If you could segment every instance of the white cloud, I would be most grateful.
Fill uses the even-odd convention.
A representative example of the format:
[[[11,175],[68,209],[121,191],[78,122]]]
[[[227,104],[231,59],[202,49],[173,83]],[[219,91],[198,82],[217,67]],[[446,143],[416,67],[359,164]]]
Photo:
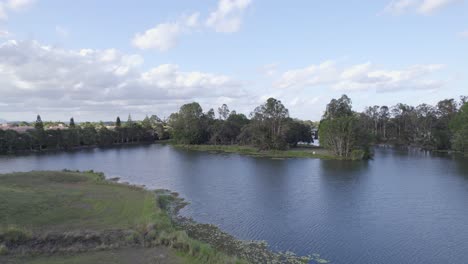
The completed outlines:
[[[9,11],[16,11],[16,12],[24,10],[28,8],[33,5],[36,1],[34,0],[10,0],[2,1],[0,0],[0,20],[7,20]]]
[[[434,12],[448,5],[457,1],[459,0],[424,0],[420,6],[419,5],[418,11],[424,14],[429,14]]]
[[[169,23],[163,23],[159,24],[152,28],[147,30],[143,33],[138,33],[133,37],[132,43],[135,47],[146,50],[147,49],[156,49],[160,51],[166,51],[172,48],[177,44],[179,36],[185,32],[187,32],[192,28],[194,28],[198,26],[199,13],[194,13],[188,16],[184,16],[180,17],[177,21]]]
[[[326,61],[318,65],[311,65],[305,68],[291,70],[284,72],[279,80],[274,83],[275,87],[282,88],[286,88],[302,86],[316,86],[314,85],[329,83],[334,81],[337,75],[334,61]]]
[[[7,7],[12,10],[18,11],[19,10],[23,10],[28,8],[33,5],[36,1],[34,0],[8,0],[6,3]]]
[[[56,111],[68,112],[85,111],[96,114],[101,111],[112,112],[122,111],[139,113],[167,105],[176,108],[180,106],[182,102],[196,98],[203,98],[207,100],[215,100],[219,97],[228,97],[235,98],[243,96],[242,83],[222,74],[209,73],[197,71],[182,71],[178,65],[161,65],[144,72],[140,68],[144,60],[140,55],[124,54],[116,49],[98,50],[89,49],[71,50],[44,45],[36,41],[16,41],[12,40],[0,44],[0,105],[0,112],[36,112],[45,111],[52,112]]]
[[[206,21],[206,25],[214,29],[215,31],[220,32],[229,33],[236,32],[241,28],[243,14],[245,9],[251,4],[251,0],[219,0],[217,9],[211,13]]]
[[[187,96],[196,96],[198,92],[202,94],[205,92],[212,95],[221,96],[223,95],[223,88],[230,88],[228,87],[237,88],[239,84],[227,76],[195,71],[196,72],[184,72],[180,70],[178,65],[164,64],[149,70],[141,75],[141,80],[144,84],[168,90],[168,95],[172,97]],[[233,88],[230,95],[241,96],[243,93],[237,93]]]
[[[5,30],[0,30],[0,38],[7,38],[12,35],[11,34],[9,31]]]
[[[241,27],[244,10],[251,4],[251,0],[219,0],[217,9],[211,13],[205,21],[202,28],[200,24],[200,13],[196,12],[191,14],[191,15],[179,17],[176,21],[157,24],[155,27],[149,29],[142,33],[137,33],[132,40],[132,45],[142,50],[152,49],[156,49],[163,52],[168,50],[176,46],[181,35],[191,33],[195,28],[204,29],[208,28],[214,30],[217,32],[230,33],[237,32]]]
[[[401,14],[416,5],[418,1],[416,0],[395,0],[391,2],[385,7],[384,12],[395,14]]]
[[[393,0],[385,7],[384,12],[393,14],[398,15],[408,11],[415,11],[427,15],[431,14],[447,6],[456,2],[460,2],[462,0]]]
[[[348,91],[375,90],[378,92],[384,92],[415,89],[436,89],[442,87],[444,82],[438,79],[430,78],[431,74],[442,69],[444,65],[435,64],[421,65],[416,65],[398,70],[389,70],[381,69],[369,62],[348,67],[338,67],[332,62],[329,61],[318,65],[312,65],[302,69],[291,70],[283,73],[279,80],[274,85],[279,88],[302,88],[326,85],[335,90]]]
[[[180,25],[173,23],[162,23],[153,28],[147,30],[143,33],[137,33],[132,42],[134,46],[143,49],[157,49],[161,51],[166,51],[175,46],[177,42],[178,37],[181,32]]]

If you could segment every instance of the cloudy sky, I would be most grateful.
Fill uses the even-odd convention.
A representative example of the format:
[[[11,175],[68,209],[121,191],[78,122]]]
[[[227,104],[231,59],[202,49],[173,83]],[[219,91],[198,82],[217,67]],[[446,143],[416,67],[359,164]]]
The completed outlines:
[[[434,103],[445,98],[457,98],[463,94],[468,95],[468,0],[331,0],[327,1],[309,0],[276,1],[266,0],[176,0],[172,1],[154,0],[123,1],[119,0],[82,0],[78,1],[50,0],[0,0],[0,119],[15,120],[32,120],[40,113],[44,120],[67,120],[73,115],[77,121],[114,120],[117,115],[125,117],[130,113],[135,120],[154,113],[165,118],[185,103],[198,101],[205,110],[226,103],[233,109],[247,114],[269,97],[279,98],[289,109],[292,116],[304,119],[319,120],[328,101],[345,93],[353,99],[354,110],[361,110],[368,105],[393,105],[400,102],[416,105],[423,102]]]

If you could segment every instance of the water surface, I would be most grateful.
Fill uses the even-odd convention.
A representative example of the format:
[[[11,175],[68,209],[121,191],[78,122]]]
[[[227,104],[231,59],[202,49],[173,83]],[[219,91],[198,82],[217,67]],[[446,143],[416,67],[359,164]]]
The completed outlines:
[[[177,192],[192,203],[181,212],[201,222],[213,223],[241,239],[266,240],[274,250],[289,250],[302,255],[318,253],[335,263],[468,263],[468,160],[446,155],[435,156],[424,152],[377,148],[374,160],[363,162],[356,162],[310,159],[288,159],[284,160],[246,157],[235,154],[217,154],[179,150],[166,145],[148,145],[103,149],[94,149],[66,152],[0,157],[0,173],[16,171],[71,169],[104,171],[108,177],[120,177],[122,181],[145,185],[150,188],[166,188]]]

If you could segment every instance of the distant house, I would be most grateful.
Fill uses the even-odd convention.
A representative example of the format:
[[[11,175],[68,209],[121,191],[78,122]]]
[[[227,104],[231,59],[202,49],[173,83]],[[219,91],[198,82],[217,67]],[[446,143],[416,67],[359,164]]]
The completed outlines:
[[[0,127],[1,130],[11,130],[15,131],[19,133],[24,133],[28,131],[28,130],[32,130],[35,128],[31,126],[20,126],[13,124],[1,124]]]
[[[47,127],[46,130],[65,130],[69,128],[63,124],[59,123],[61,124],[59,124],[52,126]]]

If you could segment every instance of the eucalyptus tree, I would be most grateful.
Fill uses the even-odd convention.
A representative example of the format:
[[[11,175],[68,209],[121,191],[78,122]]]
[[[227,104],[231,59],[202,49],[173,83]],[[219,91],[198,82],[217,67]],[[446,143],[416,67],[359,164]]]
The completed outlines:
[[[255,108],[255,109],[251,114],[251,123],[252,139],[254,144],[263,149],[283,149],[287,147],[287,143],[285,138],[287,129],[286,124],[287,118],[289,118],[289,110],[283,105],[281,101],[274,98],[269,98],[265,103]]]
[[[220,119],[223,120],[229,119],[228,118],[230,114],[230,111],[227,105],[225,104],[222,105],[222,106],[218,108],[218,114]]]
[[[369,154],[368,144],[370,139],[363,123],[364,121],[360,115],[352,111],[352,104],[351,100],[348,96],[344,95],[338,99],[332,99],[326,108],[326,111],[321,121],[319,126],[320,142],[322,146],[331,150],[336,155],[341,157],[357,159],[367,158]]]
[[[192,103],[183,105],[180,109],[179,112],[171,114],[169,121],[170,126],[171,124],[173,138],[178,142],[184,144],[199,144],[207,142],[208,134],[206,118],[210,115],[205,115],[201,106],[195,102]]]
[[[461,151],[468,154],[468,103],[462,101],[463,105],[461,106],[459,111],[450,122],[450,128],[454,135],[453,140],[453,145],[454,149]]]

